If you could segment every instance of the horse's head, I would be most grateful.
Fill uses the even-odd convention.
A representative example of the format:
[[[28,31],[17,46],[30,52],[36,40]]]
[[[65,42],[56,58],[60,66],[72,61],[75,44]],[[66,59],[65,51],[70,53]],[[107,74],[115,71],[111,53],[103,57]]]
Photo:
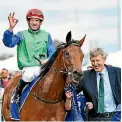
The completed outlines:
[[[86,35],[81,39],[82,40],[76,41],[72,40],[71,31],[67,33],[66,39],[66,43],[61,44],[59,45],[54,53],[48,62],[41,67],[41,72],[40,77],[42,77],[46,74],[51,77],[54,77],[49,79],[52,79],[51,82],[55,81],[59,81],[60,80],[62,84],[62,80],[64,81],[64,84],[61,85],[63,86],[59,85],[59,86],[64,87],[64,86],[65,83],[65,88],[66,87],[71,83],[75,84],[77,83],[83,78],[82,63],[84,55],[81,49],[82,44],[83,45]],[[46,73],[49,71],[50,71],[50,73]],[[51,72],[51,76],[50,74]]]
[[[64,46],[63,51],[63,56],[62,61],[63,59],[62,63],[63,61],[63,72],[65,72],[65,73],[67,77],[67,78],[65,86],[66,88],[68,84],[71,83],[77,83],[83,78],[82,63],[84,55],[81,49],[81,45],[82,46],[85,39],[86,35],[79,41],[76,41],[72,40],[71,31],[69,32],[68,33],[66,37],[66,43],[68,43]]]

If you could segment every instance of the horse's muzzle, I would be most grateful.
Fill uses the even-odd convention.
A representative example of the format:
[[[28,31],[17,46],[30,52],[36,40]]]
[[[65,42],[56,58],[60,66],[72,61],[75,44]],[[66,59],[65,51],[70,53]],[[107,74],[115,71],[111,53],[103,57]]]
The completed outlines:
[[[74,82],[78,83],[80,80],[81,82],[81,80],[83,77],[83,72],[74,71],[73,74],[73,76]]]

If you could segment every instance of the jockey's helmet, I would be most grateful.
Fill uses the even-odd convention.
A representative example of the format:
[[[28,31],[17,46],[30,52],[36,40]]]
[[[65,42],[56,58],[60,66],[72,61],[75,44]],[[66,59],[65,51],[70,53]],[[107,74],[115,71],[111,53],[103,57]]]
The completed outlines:
[[[43,21],[44,19],[44,17],[42,11],[38,9],[30,9],[26,15],[26,17],[27,19],[32,18],[37,18]]]

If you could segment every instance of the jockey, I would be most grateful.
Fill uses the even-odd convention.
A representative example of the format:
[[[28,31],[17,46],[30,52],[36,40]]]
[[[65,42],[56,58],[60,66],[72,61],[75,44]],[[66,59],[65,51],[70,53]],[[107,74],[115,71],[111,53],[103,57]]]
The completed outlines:
[[[36,60],[35,57],[39,59],[41,63],[42,64],[46,63],[51,56],[54,52],[55,51],[55,47],[50,34],[49,33],[45,31],[40,29],[41,26],[44,19],[44,15],[43,15],[42,11],[41,11],[37,9],[32,9],[30,10],[29,10],[26,16],[27,23],[29,28],[26,30],[19,32],[15,35],[13,34],[13,30],[16,25],[18,21],[14,16],[15,13],[10,13],[9,17],[8,15],[9,25],[9,29],[4,32],[3,41],[4,45],[11,48],[17,45],[17,56],[18,66],[21,71],[22,69],[22,76],[19,82],[14,95],[13,100],[19,105],[21,93],[26,84],[27,84],[33,80],[35,76],[38,76],[40,72],[40,65],[39,61]],[[43,54],[44,56],[45,57],[40,57],[39,54]]]

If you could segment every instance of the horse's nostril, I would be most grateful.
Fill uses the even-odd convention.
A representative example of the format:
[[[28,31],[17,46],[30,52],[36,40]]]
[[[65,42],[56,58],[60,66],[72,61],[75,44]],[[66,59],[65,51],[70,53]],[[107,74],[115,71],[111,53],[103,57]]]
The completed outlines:
[[[73,74],[82,75],[83,75],[83,74],[82,70],[81,72],[77,71],[74,71]]]
[[[77,74],[79,72],[75,71],[74,70],[73,74]]]
[[[75,76],[81,78],[83,77],[83,72],[74,71],[73,74]]]

